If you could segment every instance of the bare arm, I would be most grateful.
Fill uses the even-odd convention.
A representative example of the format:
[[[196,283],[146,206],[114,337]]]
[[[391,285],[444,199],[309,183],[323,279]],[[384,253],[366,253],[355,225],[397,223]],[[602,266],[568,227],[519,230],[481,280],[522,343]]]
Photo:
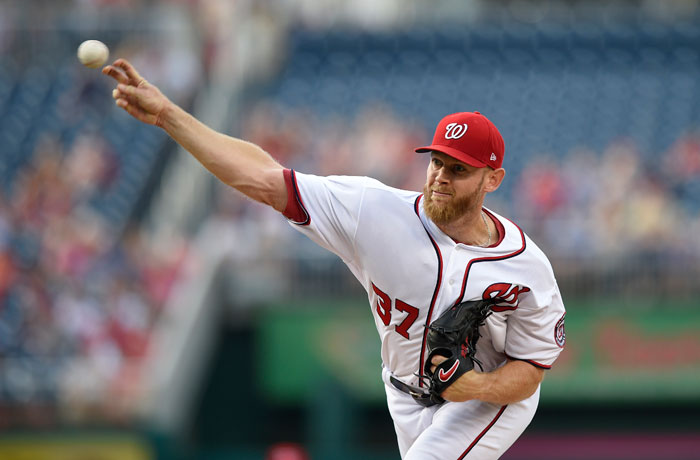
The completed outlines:
[[[442,395],[446,400],[459,402],[474,399],[501,405],[509,404],[523,400],[534,394],[544,375],[544,370],[523,361],[509,360],[505,365],[491,372],[485,373],[478,373],[474,371],[470,371],[464,374],[444,391]],[[440,355],[432,358],[432,364],[437,365],[446,359]]]
[[[205,125],[164,96],[158,88],[145,80],[126,59],[118,59],[114,63],[103,68],[101,72],[117,80],[118,86],[112,93],[117,105],[142,122],[160,127],[221,181],[235,188],[255,200],[271,206],[281,212],[286,208],[287,192],[283,175],[283,167],[267,153],[255,144],[217,132]]]

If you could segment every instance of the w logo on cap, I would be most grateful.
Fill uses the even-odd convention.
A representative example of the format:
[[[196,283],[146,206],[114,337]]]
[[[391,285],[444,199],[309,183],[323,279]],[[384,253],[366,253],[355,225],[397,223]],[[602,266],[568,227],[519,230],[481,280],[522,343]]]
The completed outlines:
[[[428,146],[416,148],[415,152],[440,152],[479,169],[488,166],[494,168],[501,168],[505,150],[503,139],[494,124],[484,116],[477,112],[458,112],[443,117],[438,124],[434,132],[432,143]]]
[[[458,139],[462,137],[466,133],[468,129],[468,125],[465,123],[460,124],[456,123],[451,123],[446,126],[445,139]]]

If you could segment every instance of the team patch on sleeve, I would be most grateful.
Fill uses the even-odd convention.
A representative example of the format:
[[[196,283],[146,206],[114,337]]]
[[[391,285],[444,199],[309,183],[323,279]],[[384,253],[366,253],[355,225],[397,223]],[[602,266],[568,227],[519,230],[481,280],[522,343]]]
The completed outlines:
[[[555,327],[554,334],[555,341],[557,345],[561,348],[563,348],[565,344],[566,340],[565,327],[564,322],[565,324],[565,313],[557,323]]]

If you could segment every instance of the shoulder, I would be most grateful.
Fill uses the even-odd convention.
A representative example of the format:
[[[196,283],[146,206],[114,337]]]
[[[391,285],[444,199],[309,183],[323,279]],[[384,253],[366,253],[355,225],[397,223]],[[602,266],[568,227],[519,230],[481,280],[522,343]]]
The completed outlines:
[[[508,258],[509,268],[512,274],[521,280],[519,284],[526,286],[538,297],[542,299],[550,298],[558,290],[554,272],[550,261],[544,252],[527,234],[523,229],[514,222],[504,217],[492,212],[502,224],[505,230],[505,237],[501,244],[505,251],[511,251],[504,258]]]
[[[332,191],[351,193],[353,192],[364,195],[364,199],[371,202],[383,199],[391,199],[413,203],[419,194],[419,192],[400,189],[386,185],[378,180],[367,176],[352,176],[338,175],[320,176],[292,171],[295,182],[303,188],[320,188]]]
[[[542,250],[517,223],[489,209],[488,212],[500,222],[505,232],[502,243],[512,250],[519,248],[517,255],[522,258],[527,259],[539,267],[551,269],[551,265],[546,255]]]
[[[416,199],[420,194],[419,192],[395,188],[387,185],[375,179],[367,178],[365,184],[367,197],[370,199],[392,199],[397,201],[401,201],[410,203],[412,207]]]
[[[354,176],[336,175],[322,176],[313,174],[303,173],[295,170],[291,170],[291,175],[295,182],[299,184],[301,183],[310,185],[329,186],[336,184],[340,186],[346,186],[350,187],[363,188],[366,182],[374,179],[363,176]]]

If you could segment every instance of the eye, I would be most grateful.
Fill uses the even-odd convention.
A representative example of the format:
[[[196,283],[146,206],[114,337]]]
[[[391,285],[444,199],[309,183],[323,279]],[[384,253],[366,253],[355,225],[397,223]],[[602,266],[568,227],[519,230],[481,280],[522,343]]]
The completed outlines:
[[[467,170],[465,167],[459,164],[456,164],[453,168],[453,172],[461,174],[466,172]]]
[[[432,158],[432,164],[437,168],[441,167],[443,165],[442,161],[437,158]]]

